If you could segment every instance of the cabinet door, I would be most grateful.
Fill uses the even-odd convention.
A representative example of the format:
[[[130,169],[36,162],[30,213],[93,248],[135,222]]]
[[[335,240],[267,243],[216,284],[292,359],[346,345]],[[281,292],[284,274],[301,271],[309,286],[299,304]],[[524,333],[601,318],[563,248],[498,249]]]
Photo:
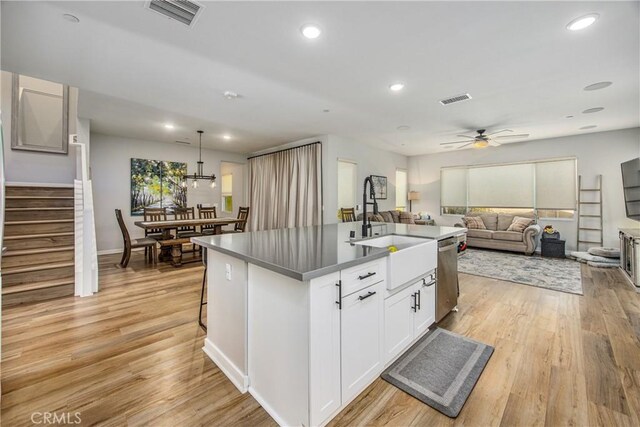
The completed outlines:
[[[310,281],[310,373],[309,377],[310,401],[310,425],[320,425],[341,406],[340,367],[340,310],[337,303],[339,294],[338,288],[340,273],[336,272]]]
[[[384,282],[380,282],[352,294],[342,299],[341,321],[342,379],[342,404],[346,403],[362,391],[367,384],[377,377],[382,369],[381,355],[382,345],[381,333],[383,310],[383,297],[382,293]]]
[[[418,305],[418,309],[415,314],[414,331],[414,336],[417,337],[427,330],[431,324],[435,323],[435,279],[431,281],[427,279],[423,280],[416,284],[417,299]]]
[[[411,286],[384,300],[384,361],[387,363],[399,354],[412,341],[414,332],[414,300],[415,286]]]

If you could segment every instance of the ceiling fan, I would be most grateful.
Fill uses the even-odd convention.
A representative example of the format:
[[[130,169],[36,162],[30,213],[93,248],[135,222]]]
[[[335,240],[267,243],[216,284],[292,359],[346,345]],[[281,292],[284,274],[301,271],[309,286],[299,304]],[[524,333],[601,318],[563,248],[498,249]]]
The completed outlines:
[[[441,143],[443,146],[455,144],[464,144],[455,149],[461,149],[471,145],[475,148],[484,148],[490,145],[495,146],[500,146],[501,144],[494,140],[496,139],[503,138],[525,138],[529,136],[528,134],[504,135],[491,138],[494,135],[505,132],[514,132],[510,129],[504,129],[485,134],[486,130],[484,129],[477,129],[477,136],[461,135],[455,135],[458,137],[467,139],[463,141],[460,141]]]

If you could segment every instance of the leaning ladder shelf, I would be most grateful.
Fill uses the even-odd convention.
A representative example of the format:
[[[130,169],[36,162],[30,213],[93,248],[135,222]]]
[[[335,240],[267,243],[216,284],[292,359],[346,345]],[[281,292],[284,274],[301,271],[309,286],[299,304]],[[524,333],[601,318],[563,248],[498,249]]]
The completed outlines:
[[[577,235],[577,250],[580,250],[580,245],[603,245],[603,211],[602,204],[603,200],[602,195],[602,175],[597,175],[597,188],[582,188],[582,177],[578,176],[578,190]],[[581,220],[584,218],[599,218],[599,227],[594,226],[588,227],[584,227]],[[597,201],[583,201],[583,193],[595,193],[597,197]],[[593,235],[596,231],[599,235],[599,240],[589,240],[583,235],[588,234]],[[583,206],[590,206],[588,214],[583,214]],[[598,214],[595,214],[593,208],[597,208]]]

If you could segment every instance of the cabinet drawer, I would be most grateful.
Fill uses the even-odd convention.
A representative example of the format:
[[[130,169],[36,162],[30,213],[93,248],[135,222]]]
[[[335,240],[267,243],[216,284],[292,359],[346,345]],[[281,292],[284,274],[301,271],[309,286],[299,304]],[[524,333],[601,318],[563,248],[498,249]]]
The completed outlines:
[[[383,280],[386,278],[385,259],[378,260],[348,268],[341,271],[342,291],[342,296],[347,296],[366,287]]]

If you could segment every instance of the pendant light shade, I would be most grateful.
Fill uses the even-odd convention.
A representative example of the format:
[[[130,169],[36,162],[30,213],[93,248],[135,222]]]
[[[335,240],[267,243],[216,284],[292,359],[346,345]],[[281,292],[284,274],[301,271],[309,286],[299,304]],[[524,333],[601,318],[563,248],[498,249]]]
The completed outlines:
[[[202,148],[202,134],[205,133],[201,130],[196,131],[199,135],[199,159],[197,163],[197,169],[195,173],[185,175],[183,178],[182,186],[185,187],[187,186],[187,180],[193,180],[192,185],[194,189],[198,188],[198,180],[203,180],[210,181],[210,186],[212,189],[216,187],[216,178],[215,174],[205,175],[203,171],[204,167],[204,163],[201,158]]]

